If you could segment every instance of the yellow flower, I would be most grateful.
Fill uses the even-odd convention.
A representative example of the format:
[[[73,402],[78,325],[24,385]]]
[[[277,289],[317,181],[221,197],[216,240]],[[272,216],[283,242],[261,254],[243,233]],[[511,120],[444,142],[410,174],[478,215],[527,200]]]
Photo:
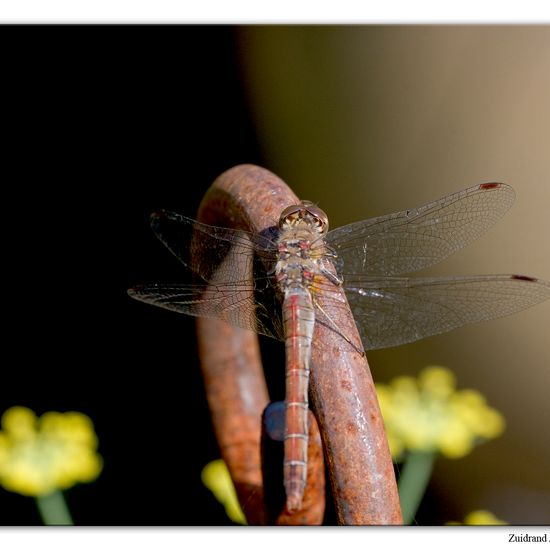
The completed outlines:
[[[80,482],[90,482],[97,478],[102,468],[102,459],[96,452],[98,443],[91,420],[82,413],[74,412],[61,413],[49,412],[37,418],[34,412],[24,407],[12,407],[2,415],[2,431],[0,431],[0,483],[5,489],[28,496],[45,496],[57,490],[65,490]]]
[[[508,523],[499,519],[490,512],[485,510],[477,510],[467,514],[464,520],[464,525],[505,525]],[[447,525],[462,525],[458,522],[448,522]]]
[[[392,455],[395,460],[399,460],[404,451],[439,452],[450,458],[458,458],[467,455],[476,443],[499,436],[504,431],[504,420],[501,414],[488,406],[483,395],[474,390],[456,390],[456,380],[454,374],[447,368],[436,366],[429,366],[421,371],[417,379],[409,376],[400,376],[395,378],[388,384],[376,384],[377,392]]]
[[[204,484],[214,495],[219,502],[223,505],[228,516],[233,522],[246,525],[246,520],[238,501],[235,489],[228,470],[225,463],[222,459],[218,459],[211,462],[204,467],[201,474],[201,478]]]

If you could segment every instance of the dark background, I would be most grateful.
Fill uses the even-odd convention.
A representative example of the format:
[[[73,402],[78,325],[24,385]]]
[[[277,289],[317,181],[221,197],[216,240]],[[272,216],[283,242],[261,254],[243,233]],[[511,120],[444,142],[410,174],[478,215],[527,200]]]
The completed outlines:
[[[149,229],[149,213],[160,208],[171,208],[193,217],[204,191],[221,172],[241,162],[262,163],[240,84],[233,28],[227,27],[0,27],[2,62],[2,156],[4,312],[1,412],[13,405],[25,405],[40,414],[50,410],[78,410],[92,417],[106,466],[95,484],[76,486],[65,494],[77,525],[229,524],[225,512],[199,480],[202,466],[219,456],[209,419],[196,352],[193,320],[130,300],[125,290],[135,283],[178,279],[181,267]],[[0,490],[2,524],[41,523],[33,499]]]

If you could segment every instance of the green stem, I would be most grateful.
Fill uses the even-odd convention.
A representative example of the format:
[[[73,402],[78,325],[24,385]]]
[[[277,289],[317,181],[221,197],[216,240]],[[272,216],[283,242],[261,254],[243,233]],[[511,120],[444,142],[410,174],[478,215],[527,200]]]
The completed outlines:
[[[55,491],[48,495],[35,497],[35,500],[44,525],[73,525],[73,522],[70,513],[63,495],[61,491]]]
[[[435,453],[425,452],[410,452],[406,459],[401,472],[398,483],[398,488],[404,524],[411,524],[415,516],[429,482],[435,457]]]

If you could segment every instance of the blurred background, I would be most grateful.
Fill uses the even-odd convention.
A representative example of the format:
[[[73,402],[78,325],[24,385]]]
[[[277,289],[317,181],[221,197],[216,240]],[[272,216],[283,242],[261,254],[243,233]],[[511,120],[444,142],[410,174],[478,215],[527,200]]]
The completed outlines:
[[[279,175],[302,197],[317,202],[328,214],[332,227],[422,204],[472,185],[493,181],[509,182],[517,192],[516,206],[486,236],[428,272],[434,274],[520,273],[550,280],[550,148],[550,27],[420,26],[84,27],[2,27],[0,35],[4,52],[2,110],[5,241],[4,361],[0,413],[14,405],[26,405],[40,414],[49,410],[79,410],[93,418],[106,467],[96,483],[72,488],[66,496],[76,523],[90,525],[227,525],[224,509],[200,482],[201,467],[219,456],[209,419],[196,352],[193,320],[130,300],[125,290],[135,283],[178,279],[181,267],[149,230],[148,215],[157,208],[170,208],[192,217],[206,189],[221,172],[241,162],[257,163]],[[538,524],[550,522],[550,439],[548,435],[550,368],[548,337],[550,302],[512,316],[400,347],[368,354],[375,381],[384,382],[399,374],[416,374],[425,365],[441,364],[454,370],[460,388],[478,388],[507,419],[505,434],[458,461],[440,458],[416,522],[424,526],[462,519],[471,509],[486,508],[511,524]],[[0,489],[3,524],[34,524],[40,521],[32,500]],[[282,399],[282,344],[263,342],[273,399]]]

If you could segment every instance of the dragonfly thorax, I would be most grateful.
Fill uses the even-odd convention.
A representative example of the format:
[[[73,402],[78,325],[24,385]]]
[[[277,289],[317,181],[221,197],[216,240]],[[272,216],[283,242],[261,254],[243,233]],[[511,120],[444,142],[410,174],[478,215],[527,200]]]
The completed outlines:
[[[279,224],[280,233],[277,243],[278,258],[275,268],[275,276],[280,289],[284,293],[289,289],[300,287],[309,288],[314,282],[315,278],[321,276],[329,279],[336,284],[341,284],[341,280],[336,277],[323,263],[329,255],[333,260],[337,256],[332,252],[328,254],[324,239],[328,229],[328,219],[325,213],[309,201],[303,201],[298,205],[294,205],[286,208],[281,214]]]
[[[302,286],[308,287],[312,282],[315,276],[320,274],[319,256],[312,250],[311,241],[311,233],[301,230],[287,230],[281,232],[281,236],[278,243],[278,258],[275,269],[275,277],[280,287],[283,291],[291,287]]]

